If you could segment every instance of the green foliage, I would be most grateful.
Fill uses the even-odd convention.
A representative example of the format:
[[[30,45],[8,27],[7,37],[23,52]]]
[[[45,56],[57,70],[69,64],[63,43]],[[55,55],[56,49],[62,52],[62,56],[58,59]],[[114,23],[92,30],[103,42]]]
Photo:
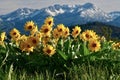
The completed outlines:
[[[43,45],[41,45],[35,49],[34,50],[34,51],[29,53],[23,52],[13,43],[5,43],[5,47],[0,46],[0,79],[3,80],[17,80],[15,79],[23,80],[27,80],[25,79],[32,80],[56,80],[54,79],[60,80],[58,79],[65,80],[73,80],[73,79],[77,80],[81,79],[82,80],[88,80],[86,79],[93,80],[97,80],[95,79],[103,80],[105,79],[110,80],[114,79],[119,80],[120,78],[120,49],[116,50],[113,50],[112,45],[113,42],[111,42],[105,41],[101,42],[101,50],[97,52],[93,52],[89,50],[88,46],[88,42],[86,42],[82,41],[78,36],[76,39],[71,38],[73,37],[69,37],[66,39],[62,39],[64,38],[59,39],[59,40],[56,47],[56,52],[54,55],[50,56],[45,55],[42,49]],[[111,35],[111,30],[111,29],[106,28],[102,30],[104,30],[107,32],[109,32],[110,34],[105,33],[106,36],[109,40]]]
[[[104,26],[102,28],[102,35],[104,35],[105,36],[107,40],[111,40],[112,29],[108,27]]]
[[[68,39],[64,40],[65,39],[60,39],[57,45],[56,52],[53,56],[50,57],[46,55],[44,55],[42,50],[41,49],[41,48],[36,49],[34,52],[32,52],[28,55],[20,50],[19,49],[16,45],[12,44],[6,44],[6,48],[2,47],[0,47],[0,68],[3,69],[7,67],[9,68],[11,65],[12,63],[14,71],[15,70],[19,70],[17,71],[25,70],[25,71],[30,73],[41,72],[45,72],[47,70],[51,72],[54,72],[52,71],[56,70],[56,73],[69,71],[68,68],[70,68],[72,64],[77,65],[81,64],[85,62],[92,62],[107,61],[111,63],[105,63],[107,64],[110,66],[112,65],[116,65],[120,64],[120,50],[113,50],[111,46],[112,42],[108,42],[106,41],[101,44],[101,50],[97,52],[90,52],[87,45],[89,44],[86,42],[82,42],[79,38],[75,40],[68,37]]]

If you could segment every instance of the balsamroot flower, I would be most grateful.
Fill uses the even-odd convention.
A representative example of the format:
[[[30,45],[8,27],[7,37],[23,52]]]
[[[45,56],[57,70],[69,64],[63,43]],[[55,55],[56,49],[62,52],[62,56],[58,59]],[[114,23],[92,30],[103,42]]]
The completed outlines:
[[[35,27],[35,23],[33,21],[30,21],[26,22],[26,23],[24,27],[26,31],[30,31],[34,29]]]
[[[59,33],[57,29],[55,28],[52,33],[54,38],[57,39],[59,39],[61,35]]]
[[[53,46],[49,45],[46,45],[43,49],[44,54],[51,56],[55,54],[55,50]]]
[[[10,31],[10,36],[13,38],[11,39],[15,41],[19,40],[20,36],[21,36],[19,31],[15,28]]]
[[[69,30],[69,28],[67,27],[65,27],[63,35],[64,38],[66,38],[70,35]]]
[[[29,36],[31,37],[28,37],[27,41],[31,46],[36,47],[39,43],[39,37]]]
[[[88,47],[90,51],[91,49],[92,52],[96,52],[100,50],[101,46],[100,42],[96,40],[92,39],[90,40],[89,41]]]
[[[30,33],[33,37],[38,31],[38,27],[36,26],[35,28],[30,31]]]
[[[53,17],[47,17],[44,22],[44,24],[46,24],[50,26],[51,28],[53,25]]]
[[[96,35],[96,33],[92,30],[87,30],[83,32],[80,36],[80,38],[84,41],[90,41],[88,40],[93,39],[97,40],[98,39],[98,35]]]
[[[20,44],[20,49],[23,51],[29,52],[33,52],[34,47],[30,45],[27,41],[22,41]]]
[[[26,35],[22,35],[19,40],[22,41],[26,41],[28,37]]]
[[[60,25],[57,25],[57,29],[60,36],[63,36],[65,28],[66,27],[62,24],[58,24]]]
[[[43,35],[42,40],[43,45],[46,45],[49,41],[50,43],[51,35],[50,34],[46,35]]]
[[[43,33],[45,35],[51,34],[50,33],[52,29],[48,24],[45,24],[41,27],[40,32]]]
[[[75,26],[75,27],[72,32],[72,36],[75,38],[80,34],[81,30],[82,29],[78,26]]]

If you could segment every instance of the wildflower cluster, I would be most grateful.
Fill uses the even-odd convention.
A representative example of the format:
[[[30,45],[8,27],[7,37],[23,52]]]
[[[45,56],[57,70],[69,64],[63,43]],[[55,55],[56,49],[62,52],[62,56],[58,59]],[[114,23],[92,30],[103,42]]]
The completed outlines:
[[[25,23],[24,27],[25,31],[29,32],[31,34],[27,35],[24,34],[23,36],[20,32],[20,31],[15,28],[10,31],[10,33],[11,41],[16,44],[17,47],[23,52],[28,52],[28,53],[32,52],[36,49],[38,48],[42,48],[42,50],[46,56],[47,55],[51,56],[54,55],[56,53],[56,49],[58,45],[59,40],[62,39],[64,40],[64,42],[70,38],[71,42],[76,40],[79,39],[83,43],[87,43],[87,47],[89,51],[93,52],[97,52],[101,50],[102,46],[101,47],[101,42],[103,42],[103,37],[98,36],[93,30],[88,30],[82,31],[80,27],[79,26],[75,26],[72,30],[70,34],[70,29],[63,24],[59,24],[54,28],[53,29],[54,23],[54,19],[51,17],[47,17],[44,22],[44,23],[40,28],[39,30],[38,27],[33,21],[29,21]],[[3,32],[2,34],[1,32],[0,39],[0,45],[3,45],[4,43],[5,36],[5,32]],[[120,43],[116,43],[115,45],[115,43],[111,45],[113,49],[117,49],[120,48]],[[104,39],[105,41],[105,38]]]

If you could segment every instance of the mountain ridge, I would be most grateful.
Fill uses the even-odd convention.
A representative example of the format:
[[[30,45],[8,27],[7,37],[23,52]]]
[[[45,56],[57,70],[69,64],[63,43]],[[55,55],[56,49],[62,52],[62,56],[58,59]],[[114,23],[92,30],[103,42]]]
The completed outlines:
[[[15,27],[19,29],[21,29],[21,25],[23,27],[26,21],[32,20],[36,23],[37,23],[39,27],[43,24],[44,19],[49,16],[53,16],[55,21],[55,25],[63,23],[64,24],[67,26],[79,24],[85,24],[89,22],[100,22],[111,25],[120,27],[120,21],[119,23],[120,18],[120,14],[119,12],[115,12],[107,13],[102,10],[95,5],[91,3],[85,3],[87,4],[79,5],[62,5],[56,4],[52,6],[49,6],[45,8],[39,9],[22,8],[20,8],[12,12],[5,15],[1,15],[0,18],[0,22],[4,24],[6,23],[11,25],[7,25],[11,27],[10,28]],[[9,28],[9,27],[7,27],[3,25],[2,26],[4,29]],[[6,29],[9,30],[11,29]]]

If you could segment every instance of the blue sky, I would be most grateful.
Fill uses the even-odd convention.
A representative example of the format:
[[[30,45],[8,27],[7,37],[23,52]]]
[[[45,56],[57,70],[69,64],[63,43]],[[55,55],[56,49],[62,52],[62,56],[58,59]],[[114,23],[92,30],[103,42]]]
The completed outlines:
[[[88,2],[95,4],[95,5],[101,9],[106,12],[119,11],[120,11],[120,0],[0,0],[0,15],[2,14],[6,14],[15,10],[18,8],[24,8],[24,7],[36,9],[41,9],[41,8],[50,6],[56,4],[60,4],[64,5],[62,4],[67,4],[71,5],[78,4],[82,5]]]

